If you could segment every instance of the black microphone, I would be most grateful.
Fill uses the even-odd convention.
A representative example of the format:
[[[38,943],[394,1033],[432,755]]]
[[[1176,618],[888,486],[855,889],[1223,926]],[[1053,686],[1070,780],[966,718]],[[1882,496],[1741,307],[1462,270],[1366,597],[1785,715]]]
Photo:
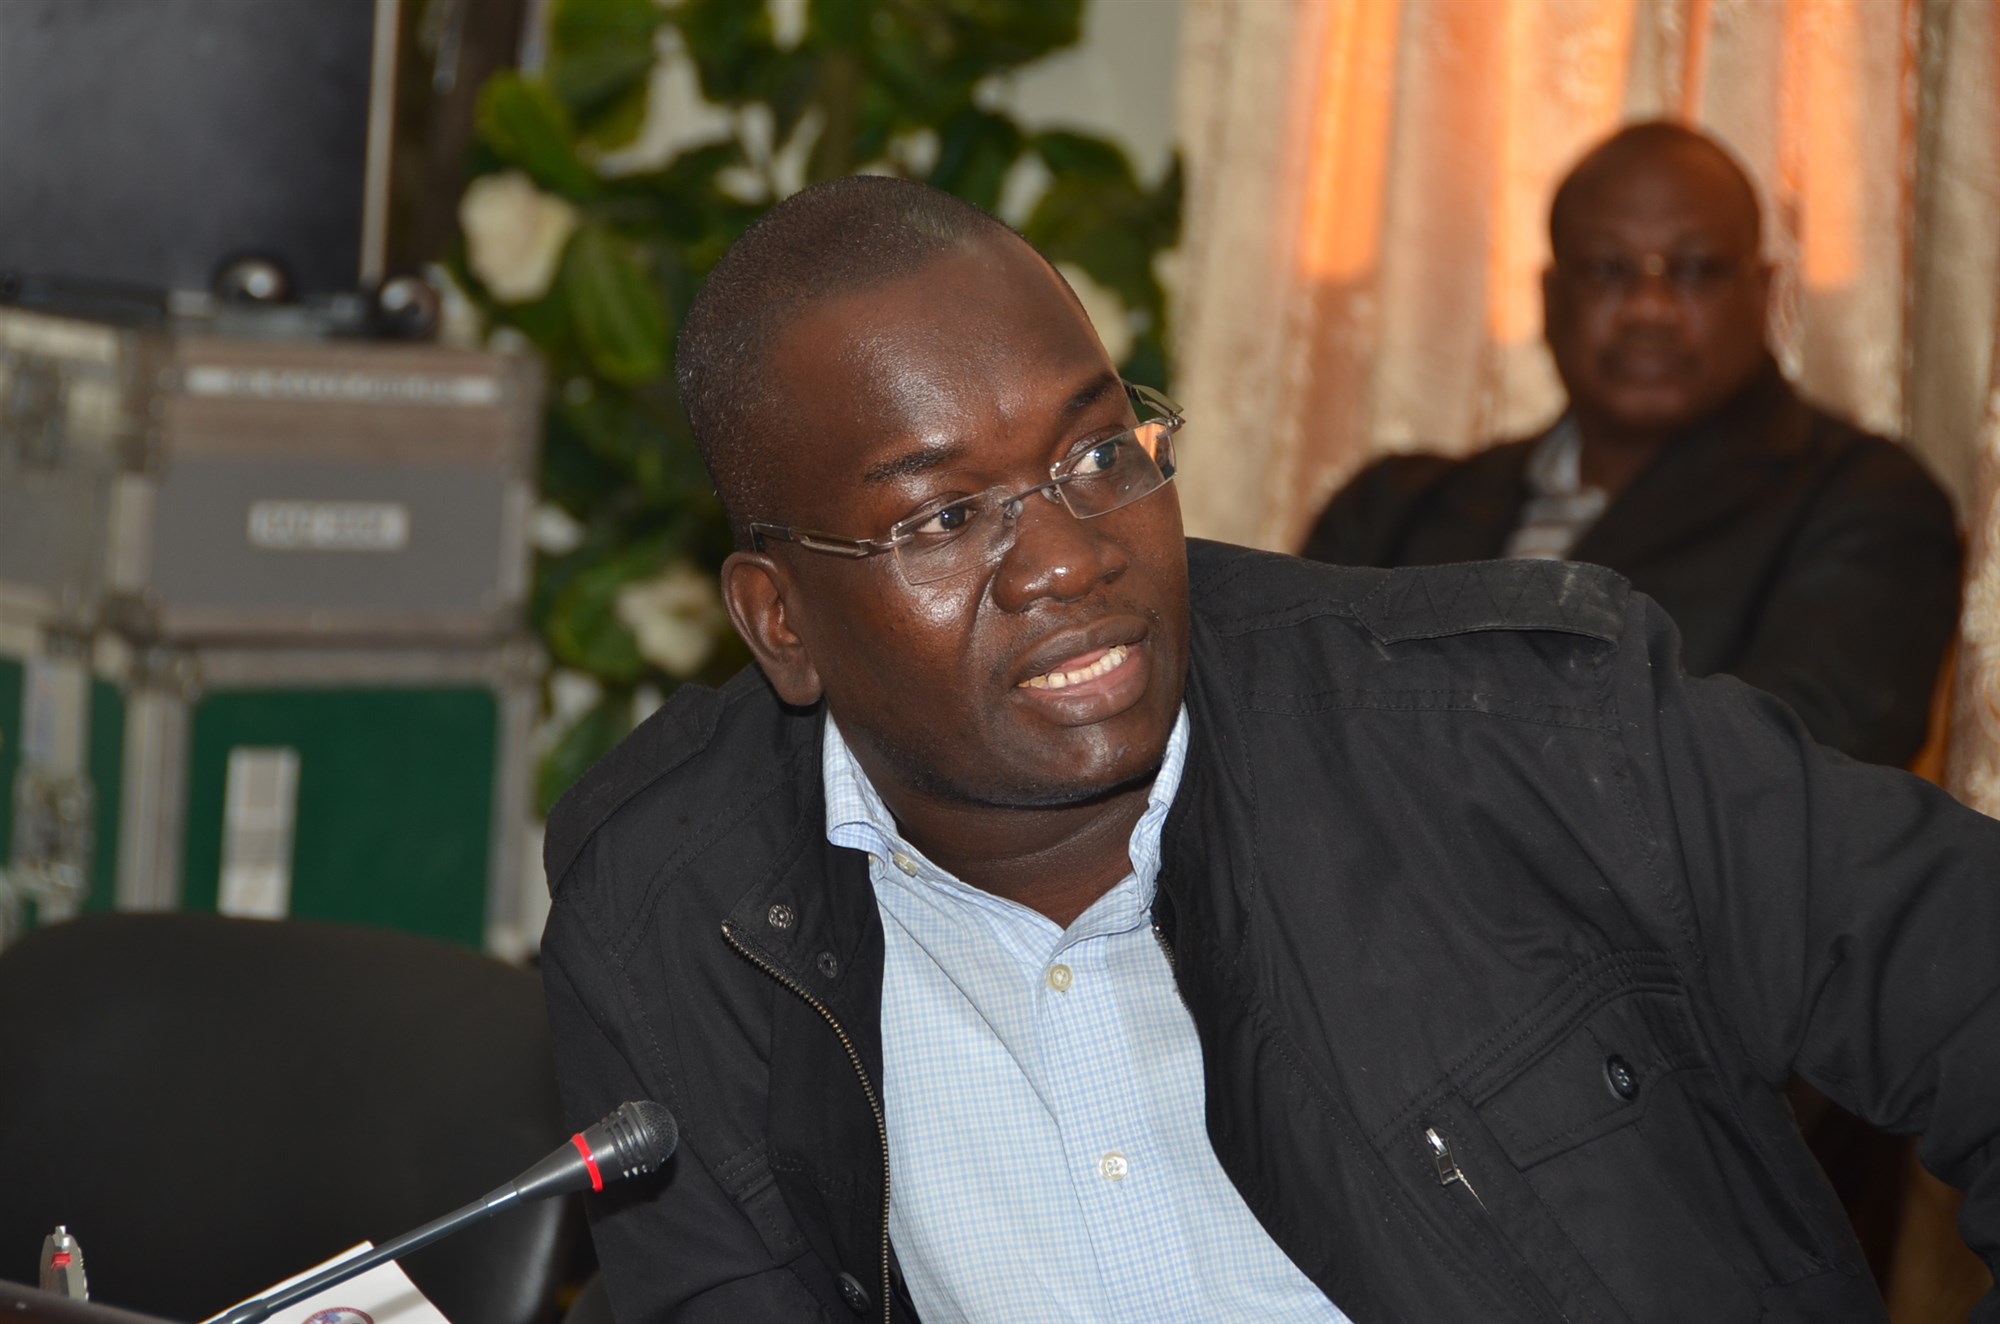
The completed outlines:
[[[456,1231],[520,1203],[589,1189],[602,1192],[606,1184],[655,1171],[671,1155],[678,1141],[678,1126],[671,1112],[655,1101],[629,1101],[509,1182],[476,1201],[381,1246],[337,1264],[298,1283],[244,1303],[221,1317],[217,1324],[256,1324],[274,1313],[387,1262],[431,1244]]]

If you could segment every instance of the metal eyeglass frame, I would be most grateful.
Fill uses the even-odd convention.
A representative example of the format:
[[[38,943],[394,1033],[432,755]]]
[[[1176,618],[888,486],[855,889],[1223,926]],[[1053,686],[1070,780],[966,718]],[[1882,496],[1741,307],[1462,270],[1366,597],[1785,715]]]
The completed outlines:
[[[1660,279],[1675,299],[1699,301],[1717,297],[1760,263],[1756,254],[1728,258],[1705,255],[1650,252],[1642,254],[1617,253],[1580,261],[1556,261],[1557,270],[1577,288],[1593,299],[1629,299],[1647,279]]]
[[[1126,431],[1075,452],[1049,468],[1049,478],[1000,501],[1010,524],[1028,498],[1040,493],[1059,503],[1076,519],[1088,519],[1128,506],[1172,482],[1176,471],[1171,456],[1171,441],[1185,422],[1181,408],[1163,394],[1143,385],[1123,382],[1124,390],[1136,409],[1156,415]],[[1064,488],[1079,475],[1071,471],[1082,457],[1105,442],[1131,438],[1138,428],[1153,423],[1165,425],[1168,461],[1161,465],[1157,456],[1148,456],[1162,473],[1162,483],[1115,506],[1088,514],[1078,513],[1064,494]],[[788,542],[807,550],[857,560],[897,551],[916,535],[903,527],[932,517],[936,512],[901,520],[884,539],[859,539],[759,521],[749,523],[753,549],[763,553],[765,538]],[[1013,544],[1003,540],[993,557],[919,580],[912,578],[902,556],[897,558],[898,569],[911,584],[935,582],[998,560]]]

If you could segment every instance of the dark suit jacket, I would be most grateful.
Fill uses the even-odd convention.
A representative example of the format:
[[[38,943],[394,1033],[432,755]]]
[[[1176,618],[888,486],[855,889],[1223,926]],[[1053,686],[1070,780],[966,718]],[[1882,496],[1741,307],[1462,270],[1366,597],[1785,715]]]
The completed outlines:
[[[1672,444],[1616,498],[1574,547],[1571,558],[1611,567],[1663,605],[1683,633],[1683,664],[1691,674],[1731,673],[1787,701],[1819,741],[1870,761],[1904,765],[1923,745],[1933,684],[1957,621],[1961,550],[1951,505],[1920,464],[1902,448],[1807,405],[1773,368],[1712,419]],[[1500,557],[1528,493],[1524,470],[1539,436],[1495,445],[1462,459],[1422,454],[1386,457],[1364,470],[1328,504],[1302,551],[1312,559],[1389,568]]]

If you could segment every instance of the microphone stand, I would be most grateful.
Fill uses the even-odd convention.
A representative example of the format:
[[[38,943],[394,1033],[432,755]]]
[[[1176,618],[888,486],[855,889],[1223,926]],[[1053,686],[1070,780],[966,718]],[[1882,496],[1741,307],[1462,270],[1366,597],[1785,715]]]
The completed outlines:
[[[603,1190],[606,1180],[621,1180],[658,1170],[677,1145],[678,1127],[669,1110],[650,1100],[627,1101],[594,1126],[585,1129],[509,1183],[468,1204],[383,1245],[337,1263],[301,1281],[241,1304],[220,1317],[214,1324],[259,1324],[279,1311],[389,1261],[415,1251],[516,1204],[589,1189]]]

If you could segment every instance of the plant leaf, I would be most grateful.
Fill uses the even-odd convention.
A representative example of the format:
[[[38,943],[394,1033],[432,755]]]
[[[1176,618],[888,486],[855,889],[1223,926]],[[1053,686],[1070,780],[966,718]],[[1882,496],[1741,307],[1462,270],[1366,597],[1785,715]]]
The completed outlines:
[[[698,69],[703,95],[720,104],[736,104],[769,90],[769,85],[780,73],[785,54],[775,47],[767,5],[746,0],[684,0],[670,12]]]
[[[1137,191],[1138,186],[1130,160],[1121,148],[1104,138],[1070,131],[1051,131],[1037,134],[1030,140],[1032,148],[1041,156],[1053,175]]]
[[[574,129],[568,109],[544,81],[503,72],[490,79],[481,91],[476,112],[476,128],[481,140],[505,161],[520,168],[542,186],[575,199],[587,198],[597,191],[597,175],[576,155],[573,145]]]
[[[667,538],[653,537],[631,545],[621,546],[577,571],[550,603],[545,627],[552,654],[558,663],[583,670],[608,683],[629,684],[639,679],[648,669],[630,632],[616,614],[617,593],[627,584],[657,572],[667,559],[672,545]]]
[[[667,19],[656,0],[555,0],[548,17],[549,54],[552,61],[566,59],[582,52],[604,47],[650,48],[654,33]]]
[[[1165,295],[1153,270],[1153,255],[1178,241],[1181,179],[1177,157],[1157,189],[1149,191],[1139,186],[1122,151],[1108,143],[1077,134],[1038,135],[1034,145],[1049,161],[1051,151],[1071,168],[1057,172],[1022,227],[1023,234],[1053,261],[1075,263],[1158,326],[1166,319]]]
[[[1005,178],[1022,151],[1023,137],[1018,127],[1008,119],[969,107],[953,117],[939,135],[939,157],[928,179],[931,184],[990,212],[997,208]]]
[[[669,329],[666,312],[653,283],[608,229],[596,223],[585,223],[572,238],[565,255],[561,279],[571,314],[589,361],[603,377],[621,384],[635,384],[660,376],[667,367]]]
[[[536,807],[538,813],[545,818],[557,801],[595,763],[613,748],[629,731],[633,697],[631,689],[622,687],[606,691],[595,705],[567,729],[544,757],[537,772]]]
[[[653,36],[666,17],[652,0],[558,0],[549,19],[549,49],[546,73],[549,84],[574,115],[584,140],[599,148],[614,149],[631,143],[644,123],[655,56]]]

